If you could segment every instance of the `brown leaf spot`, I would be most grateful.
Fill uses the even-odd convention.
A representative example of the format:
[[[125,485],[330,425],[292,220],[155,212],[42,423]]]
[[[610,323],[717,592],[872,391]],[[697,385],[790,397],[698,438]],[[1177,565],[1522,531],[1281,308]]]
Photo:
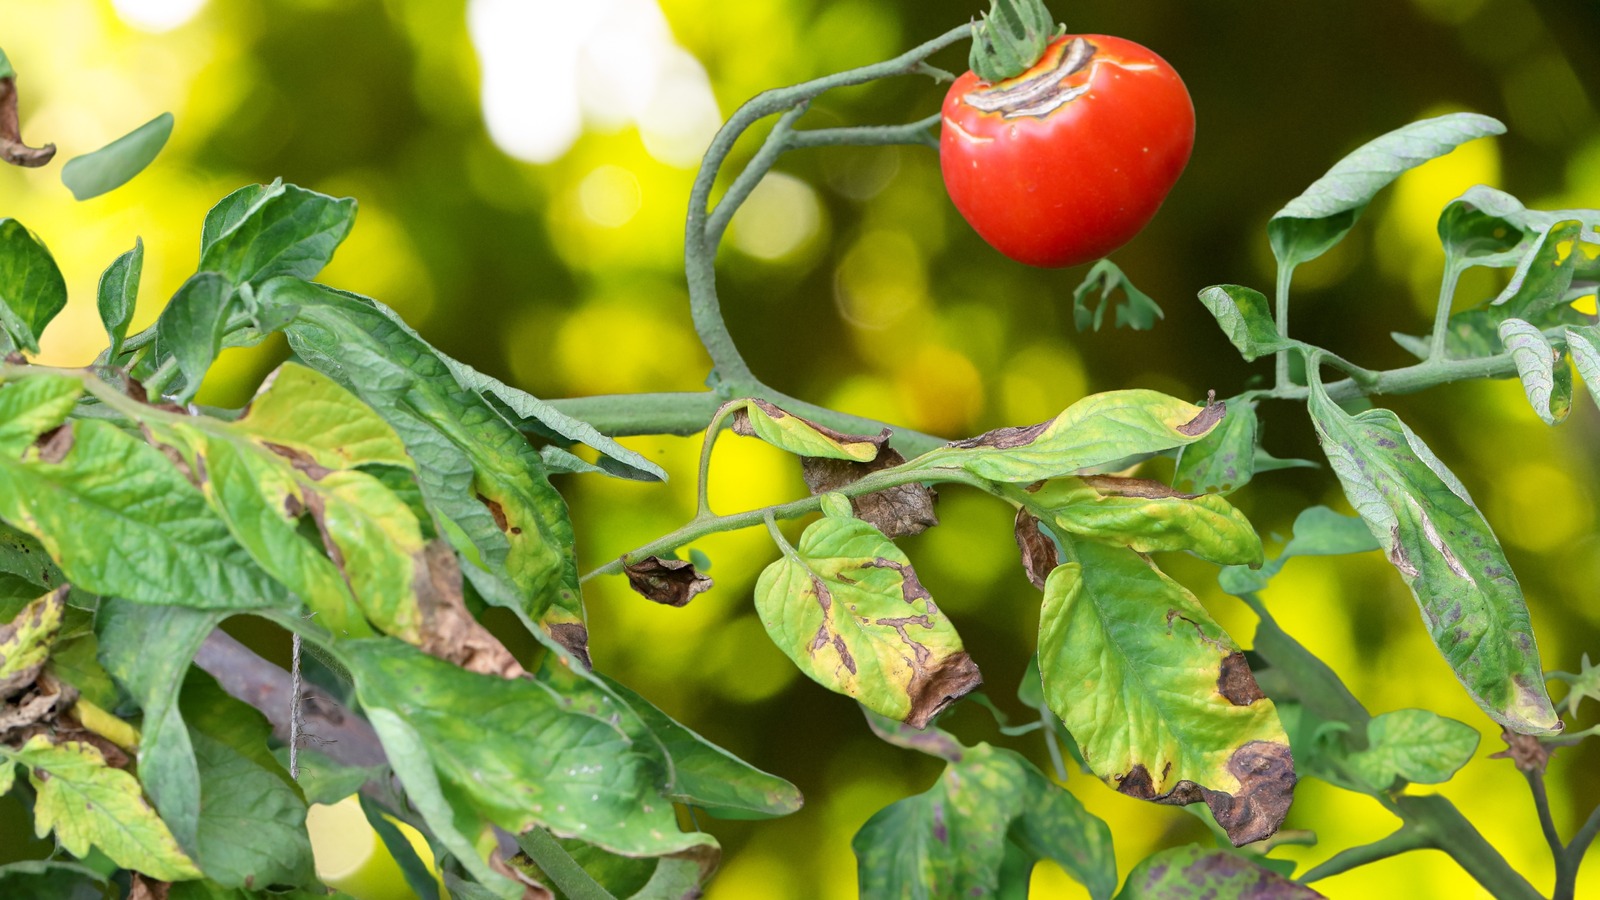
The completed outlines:
[[[972,438],[951,442],[949,446],[956,449],[1009,449],[1029,444],[1038,438],[1054,421],[1053,419],[1030,426],[1020,427],[1002,427]]]
[[[931,601],[931,595],[921,583],[913,567],[908,564],[904,564],[882,557],[878,557],[863,564],[863,568],[880,568],[891,569],[899,572],[903,581],[901,586],[903,599],[908,604],[920,599]]]
[[[70,587],[63,584],[44,597],[30,603],[10,622],[0,627],[0,648],[17,640],[18,632],[24,630],[32,631],[38,629],[47,619],[54,618],[58,622],[55,630],[59,630],[59,621]],[[25,689],[34,685],[45,663],[41,662],[0,678],[0,700],[7,700]],[[40,638],[46,642],[53,642],[55,636],[55,631]],[[0,664],[6,660],[5,654],[0,651]]]
[[[312,456],[303,450],[270,442],[264,442],[264,446],[273,452],[290,460],[293,467],[302,472],[311,480],[318,481],[333,471],[316,462]]]
[[[37,671],[37,675],[31,686],[13,699],[0,704],[0,742],[12,746],[19,746],[35,734],[54,735],[59,714],[78,700],[78,690],[53,678],[48,670]]]
[[[852,509],[855,516],[875,526],[891,539],[919,533],[939,523],[933,508],[938,496],[930,486],[918,482],[885,489],[851,498]],[[813,495],[839,490],[869,474],[905,463],[905,458],[894,449],[882,448],[874,461],[864,463],[847,460],[811,457],[802,458],[802,477]]]
[[[1247,706],[1265,697],[1254,677],[1242,651],[1235,651],[1222,658],[1217,686],[1218,692],[1234,706]]]
[[[982,683],[982,677],[976,664],[965,651],[957,651],[926,666],[916,666],[907,690],[912,705],[905,719],[906,724],[919,729],[924,728],[939,713]]]
[[[655,556],[651,556],[637,563],[624,565],[624,571],[632,588],[649,600],[674,607],[684,607],[697,595],[711,588],[714,582],[710,577],[695,570],[692,563],[686,560],[670,560]]]
[[[839,655],[842,663],[845,667],[852,675],[857,674],[857,667],[852,655],[849,650],[848,646],[842,636],[835,634],[832,639],[832,644]]]
[[[156,880],[142,874],[135,872],[132,877],[132,886],[127,900],[167,900],[170,888],[170,883]]]
[[[414,585],[422,618],[420,649],[432,656],[451,662],[468,671],[510,679],[524,677],[527,673],[501,642],[471,616],[464,605],[461,572],[454,552],[445,540],[437,539],[428,544],[415,562]]]
[[[75,439],[73,430],[70,424],[63,424],[40,435],[35,443],[40,461],[50,464],[59,464],[71,449]]]
[[[508,520],[502,505],[496,501],[481,494],[476,494],[476,498],[487,507],[498,529],[504,532],[508,532]]]
[[[1156,480],[1105,475],[1087,475],[1078,477],[1086,484],[1102,495],[1107,495],[1148,499],[1194,499],[1200,495],[1180,492],[1165,484]]]
[[[1176,428],[1178,432],[1188,436],[1200,435],[1207,432],[1223,419],[1226,413],[1226,404],[1215,400],[1215,391],[1208,391],[1207,401],[1201,412],[1194,419]]]
[[[1391,541],[1387,556],[1390,562],[1408,579],[1418,577],[1419,571],[1411,561],[1400,539],[1398,523],[1391,526]]]
[[[1044,589],[1048,575],[1059,565],[1057,549],[1053,541],[1039,529],[1039,519],[1030,514],[1026,508],[1019,508],[1015,522],[1015,537],[1021,554],[1022,564],[1028,578],[1040,590]]]
[[[1507,745],[1506,749],[1491,755],[1489,758],[1510,759],[1519,771],[1526,773],[1543,773],[1546,769],[1551,753],[1537,737],[1512,732],[1503,728],[1501,736]]]
[[[1247,743],[1232,754],[1226,767],[1240,782],[1238,793],[1231,794],[1206,788],[1188,780],[1179,781],[1167,794],[1157,795],[1148,770],[1141,763],[1119,780],[1118,791],[1134,797],[1168,805],[1186,805],[1204,800],[1235,846],[1264,839],[1277,831],[1287,814],[1297,779],[1289,746],[1260,740]]]
[[[551,623],[544,626],[548,634],[576,658],[587,669],[593,669],[588,647],[588,634],[586,626],[581,623],[570,622],[568,623]]]
[[[14,78],[0,78],[0,158],[10,164],[22,167],[35,168],[45,165],[54,157],[56,149],[53,143],[37,148],[27,146],[22,140],[17,106],[18,98]]]

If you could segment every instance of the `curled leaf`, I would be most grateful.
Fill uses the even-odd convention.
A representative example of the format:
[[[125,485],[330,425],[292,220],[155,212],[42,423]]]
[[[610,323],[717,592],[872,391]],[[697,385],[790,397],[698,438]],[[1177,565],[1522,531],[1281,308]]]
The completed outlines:
[[[12,165],[29,168],[38,168],[50,162],[57,150],[53,143],[36,148],[28,146],[21,139],[15,74],[8,61],[0,73],[0,159]]]
[[[765,400],[751,399],[733,415],[732,430],[737,434],[756,437],[770,444],[802,457],[816,457],[867,462],[875,460],[888,443],[891,433],[886,427],[879,435],[853,435],[835,430],[790,413]]]
[[[9,623],[0,627],[0,701],[6,700],[34,683],[47,660],[61,626],[69,586],[64,585],[27,604]]]
[[[1511,318],[1500,323],[1498,331],[1505,347],[1515,363],[1527,397],[1539,418],[1548,425],[1556,425],[1564,421],[1571,409],[1572,371],[1564,353],[1554,348],[1537,327],[1521,319]]]
[[[939,523],[933,508],[938,495],[932,488],[919,481],[849,498],[855,517],[871,523],[891,539],[920,533]],[[884,448],[876,459],[867,462],[819,457],[803,457],[802,474],[809,490],[815,495],[837,491],[867,475],[903,464],[907,461],[899,452],[891,448]]]
[[[675,607],[684,607],[698,594],[710,589],[713,585],[712,579],[696,570],[692,562],[687,560],[665,559],[658,556],[650,556],[636,563],[623,565],[630,587],[653,602]]]
[[[1239,285],[1215,285],[1201,291],[1199,297],[1244,359],[1249,362],[1289,346],[1278,335],[1267,298],[1258,291]]]
[[[1109,476],[1085,476],[1078,478],[1059,478],[1036,484],[1016,493],[1031,513],[1047,521],[1056,534],[1069,534],[1113,545],[1130,547],[1141,553],[1182,550],[1218,564],[1260,566],[1262,559],[1262,545],[1252,526],[1239,511],[1219,496],[1182,494],[1161,483],[1144,479]]]

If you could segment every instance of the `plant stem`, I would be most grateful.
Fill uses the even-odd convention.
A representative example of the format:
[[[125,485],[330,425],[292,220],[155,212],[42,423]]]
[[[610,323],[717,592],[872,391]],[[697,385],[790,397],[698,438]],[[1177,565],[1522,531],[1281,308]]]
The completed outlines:
[[[1296,879],[1299,883],[1306,884],[1337,875],[1358,867],[1415,850],[1430,848],[1432,844],[1427,834],[1422,830],[1408,823],[1386,838],[1364,845],[1344,850],[1306,872]]]
[[[568,900],[615,900],[614,896],[585,871],[550,833],[537,826],[516,836],[517,844],[562,893]]]
[[[560,412],[589,423],[608,436],[663,435],[690,436],[704,431],[712,416],[723,402],[713,391],[696,392],[648,393],[593,396],[549,401]]]
[[[1058,739],[1055,733],[1054,723],[1055,713],[1046,705],[1042,705],[1039,710],[1041,717],[1040,723],[1043,728],[1044,738],[1051,761],[1059,782],[1064,785],[1069,778],[1064,762]]]
[[[1496,848],[1489,844],[1447,799],[1437,795],[1397,797],[1395,803],[1396,811],[1409,823],[1422,830],[1429,840],[1428,846],[1444,851],[1498,900],[1542,900],[1542,895],[1522,876],[1514,870]]]
[[[1275,318],[1278,336],[1283,339],[1288,340],[1289,294],[1294,265],[1280,262],[1277,272],[1275,296]],[[1276,353],[1275,362],[1276,375],[1275,382],[1275,390],[1282,391],[1291,388],[1288,350],[1281,350]]]
[[[1460,278],[1465,270],[1454,254],[1447,250],[1444,275],[1441,281],[1440,294],[1430,338],[1429,360],[1444,360],[1446,353],[1446,343],[1448,335],[1448,322],[1453,306],[1453,297]]]
[[[737,411],[744,408],[745,404],[738,401],[731,401],[717,410],[707,428],[703,439],[698,471],[696,519],[710,518],[714,515],[710,509],[708,501],[709,474],[712,450],[726,420]]]

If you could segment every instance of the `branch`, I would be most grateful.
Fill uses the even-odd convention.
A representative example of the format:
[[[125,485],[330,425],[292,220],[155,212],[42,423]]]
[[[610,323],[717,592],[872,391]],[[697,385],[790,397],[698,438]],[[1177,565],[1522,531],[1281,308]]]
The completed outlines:
[[[1395,809],[1407,823],[1421,830],[1429,840],[1428,846],[1444,851],[1495,897],[1501,900],[1542,900],[1542,896],[1524,877],[1514,870],[1501,854],[1467,821],[1448,799],[1438,795],[1404,796],[1396,798]]]
[[[1334,876],[1358,867],[1415,850],[1429,848],[1433,845],[1425,832],[1408,822],[1386,838],[1364,845],[1344,850],[1303,874],[1295,880],[1303,884]]]

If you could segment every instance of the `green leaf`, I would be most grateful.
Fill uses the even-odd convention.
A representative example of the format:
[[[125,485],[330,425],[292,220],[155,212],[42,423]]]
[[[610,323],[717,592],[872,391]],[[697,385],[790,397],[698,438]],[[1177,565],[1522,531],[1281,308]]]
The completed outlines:
[[[76,200],[83,201],[106,193],[125,184],[147,167],[163,149],[173,129],[174,117],[170,112],[165,112],[96,151],[76,157],[65,164],[61,173],[62,182],[73,194]]]
[[[171,832],[141,795],[138,782],[128,773],[108,766],[98,749],[90,745],[71,741],[53,745],[45,735],[35,735],[19,750],[0,748],[0,755],[26,766],[36,795],[34,811],[36,835],[43,837],[53,829],[61,846],[75,857],[84,857],[92,845],[122,868],[133,869],[160,880],[172,881],[200,877],[201,873],[179,847]]]
[[[1120,288],[1126,296],[1126,301],[1116,307],[1115,327],[1137,330],[1148,330],[1154,327],[1155,321],[1164,317],[1162,310],[1149,296],[1138,290],[1122,271],[1108,259],[1101,259],[1093,265],[1073,294],[1074,327],[1080,332],[1091,326],[1096,331],[1100,330],[1105,310],[1113,305],[1110,299],[1113,292]],[[1097,286],[1099,290],[1098,302],[1092,311],[1085,302]]]
[[[62,623],[68,588],[64,585],[32,601],[7,623],[0,626],[0,701],[11,697],[32,686],[49,657]]]
[[[208,877],[224,886],[246,888],[276,884],[306,885],[314,881],[311,846],[305,827],[306,805],[295,789],[230,746],[197,730],[191,736],[201,780],[201,802],[196,856]]]
[[[1262,839],[1276,831],[1287,812],[1295,778],[1287,739],[1272,704],[1259,690],[1242,653],[1189,592],[1131,551],[1084,543],[1076,545],[1077,561],[1058,566],[1047,578],[1040,628],[1039,657],[1045,697],[1075,738],[1092,771],[1126,795],[1177,805],[1204,800],[1236,845]]]
[[[353,225],[357,202],[350,198],[339,199],[275,181],[272,185],[246,187],[227,196],[207,217],[203,231],[200,272],[218,273],[232,283],[259,285],[274,277],[287,275],[303,279],[313,279],[327,264]]]
[[[108,883],[100,873],[86,866],[66,861],[48,860],[23,860],[0,866],[0,896],[25,898],[48,898],[52,900],[112,900],[120,895],[120,890]],[[9,771],[13,766],[8,762],[3,765]]]
[[[15,71],[7,55],[0,49],[0,78],[7,78],[14,79],[16,75]]]
[[[340,294],[293,279],[277,279],[265,285],[259,295],[262,305],[291,304],[301,311],[287,332],[291,347],[302,361],[343,385],[384,418],[400,437],[417,466],[419,483],[429,510],[444,521],[446,535],[461,554],[463,571],[487,601],[516,609],[535,620],[543,616],[547,630],[581,648],[583,630],[572,532],[563,498],[549,485],[540,455],[519,432],[475,392],[461,386],[440,354],[395,322],[372,301]]]
[[[700,889],[715,867],[718,855],[705,853],[658,857],[632,858],[611,853],[601,848],[575,840],[557,840],[541,829],[534,829],[516,838],[523,852],[512,858],[510,864],[542,884],[550,885],[559,897],[571,898],[612,896],[629,900],[681,900],[700,896]]]
[[[65,281],[51,254],[40,240],[14,219],[0,219],[0,326],[13,346],[35,353],[39,352],[38,339],[51,320],[64,308],[67,298]]]
[[[788,815],[800,809],[803,799],[798,789],[786,780],[757,769],[672,719],[635,692],[609,678],[598,676],[606,685],[626,702],[662,744],[671,760],[674,778],[667,797],[724,819],[762,819]]]
[[[1360,518],[1341,515],[1326,507],[1318,506],[1301,511],[1293,526],[1293,536],[1277,557],[1256,571],[1240,566],[1229,566],[1219,573],[1219,582],[1224,591],[1237,596],[1263,590],[1290,558],[1298,556],[1340,555],[1366,552],[1380,548],[1379,544]]]
[[[407,885],[419,900],[438,900],[440,894],[438,880],[392,818],[370,798],[364,795],[358,795],[358,804],[367,822],[399,867]],[[475,885],[485,896],[494,897],[493,893]]]
[[[372,713],[382,711],[422,741],[419,748],[445,783],[462,794],[485,818],[516,834],[538,824],[564,837],[576,837],[624,854],[661,855],[708,843],[708,836],[678,832],[670,800],[663,798],[657,788],[666,773],[666,762],[654,744],[633,740],[621,725],[616,701],[591,683],[577,680],[559,692],[539,680],[509,680],[468,672],[393,640],[366,639],[338,643],[332,649],[353,675],[362,706]],[[411,792],[414,772],[394,765]]]
[[[1474,756],[1480,737],[1477,730],[1461,722],[1421,709],[1404,709],[1374,716],[1367,727],[1368,749],[1349,754],[1346,761],[1350,771],[1376,792],[1389,791],[1398,777],[1419,784],[1437,784],[1447,781]]]
[[[1482,185],[1476,185],[1446,205],[1438,221],[1437,230],[1448,258],[1466,266],[1513,267],[1526,255],[1533,238],[1548,228],[1556,220],[1547,218],[1550,214],[1527,210],[1515,197],[1502,191]]]
[[[1571,409],[1572,373],[1564,352],[1555,350],[1538,328],[1521,319],[1511,318],[1500,323],[1498,331],[1507,351],[1511,354],[1528,399],[1539,418],[1548,425],[1556,425],[1564,421]]]
[[[1532,247],[1518,264],[1506,288],[1492,302],[1492,307],[1498,307],[1504,316],[1540,321],[1539,317],[1568,304],[1567,294],[1577,276],[1592,278],[1600,272],[1600,235],[1596,235],[1588,224],[1577,218],[1552,223],[1536,240]]]
[[[878,435],[853,435],[840,432],[788,412],[765,400],[751,399],[732,403],[745,405],[734,413],[732,430],[741,435],[757,437],[774,446],[802,457],[839,459],[871,463],[887,445],[891,431],[886,428]]]
[[[1116,900],[1211,900],[1215,898],[1270,898],[1274,900],[1318,900],[1322,895],[1242,856],[1227,851],[1190,844],[1157,852],[1146,858],[1133,869]]]
[[[1107,900],[1115,892],[1117,885],[1117,870],[1110,828],[1105,822],[1087,811],[1076,797],[1053,783],[1031,765],[1024,763],[1028,776],[1028,788],[1023,798],[1021,815],[1012,824],[1008,837],[1030,860],[1047,859],[1054,861],[1069,875],[1085,887],[1094,900]]]
[[[99,281],[97,297],[99,314],[108,337],[107,360],[113,360],[118,356],[129,325],[136,309],[144,255],[142,239],[137,237],[134,247],[121,255],[105,270]]]
[[[1034,426],[1002,428],[925,453],[908,464],[913,469],[958,468],[985,479],[1010,483],[1029,483],[1044,479],[1075,474],[1138,456],[1152,454],[1193,443],[1208,434],[1222,418],[1226,408],[1220,403],[1196,406],[1151,390],[1122,390],[1092,395],[1079,400],[1057,417]]]
[[[1331,402],[1315,378],[1307,401],[1323,448],[1348,497],[1415,596],[1432,639],[1475,701],[1494,719],[1517,733],[1545,734],[1561,727],[1546,692],[1536,644],[1522,591],[1495,536],[1463,486],[1416,435],[1389,410],[1373,409],[1352,417]]]
[[[1415,122],[1381,136],[1350,153],[1274,216],[1267,226],[1273,251],[1280,266],[1292,267],[1319,257],[1344,237],[1376,194],[1406,171],[1448,153],[1469,140],[1505,133],[1504,125],[1488,116],[1466,113],[1455,113]]]
[[[1600,405],[1600,325],[1582,326],[1568,325],[1565,330],[1568,351],[1596,405]]]
[[[308,803],[331,805],[358,792],[367,782],[380,780],[388,775],[387,766],[347,766],[312,748],[304,747],[298,752],[299,776],[297,782]],[[273,752],[279,764],[286,772],[289,764],[288,747],[281,747]]]
[[[221,348],[230,305],[235,296],[233,286],[222,276],[202,272],[193,276],[181,286],[157,319],[154,355],[160,359],[173,358],[184,378],[183,389],[177,393],[179,401],[186,402],[197,392],[204,377]]]
[[[415,465],[399,436],[383,418],[335,380],[308,367],[286,362],[265,379],[243,415],[233,422],[234,430],[307,454],[316,464],[331,470],[378,464],[415,470]]]
[[[209,509],[201,492],[158,450],[102,420],[74,420],[45,451],[34,448],[20,461],[0,456],[0,518],[38,538],[69,580],[82,589],[141,603],[235,610],[289,605],[291,599],[284,588],[265,574],[229,534],[225,524]]]
[[[1225,495],[1241,488],[1251,480],[1255,472],[1259,426],[1253,403],[1235,398],[1226,402],[1226,412],[1218,426],[1200,440],[1180,449],[1173,478],[1173,485],[1180,490],[1198,493]]]
[[[44,433],[62,424],[75,406],[83,391],[82,382],[70,377],[51,375],[34,375],[12,380],[0,387],[0,455],[9,460],[20,456],[24,450]]]
[[[205,638],[223,619],[222,613],[171,606],[146,606],[115,598],[104,599],[96,620],[100,659],[106,670],[127,690],[143,711],[138,763],[141,781],[182,847],[194,849],[197,844],[201,798],[201,779],[190,735],[179,708],[180,691],[193,658]],[[150,647],[162,647],[161,653],[150,653]]]
[[[1568,697],[1569,711],[1573,716],[1577,715],[1580,704],[1586,697],[1600,701],[1600,666],[1592,665],[1586,652],[1581,659],[1580,673],[1550,672],[1550,678],[1567,682],[1571,687]]]
[[[1278,334],[1267,298],[1258,291],[1239,285],[1215,285],[1201,291],[1199,297],[1244,359],[1250,361],[1269,355],[1288,346]]]
[[[829,689],[854,698],[877,713],[922,728],[941,710],[977,686],[982,679],[954,628],[922,586],[906,556],[875,527],[859,519],[828,516],[809,525],[796,548],[784,547],[784,555],[765,569],[757,582],[755,604],[769,636],[803,673]]]
[[[1141,553],[1182,550],[1217,564],[1259,566],[1262,560],[1261,541],[1246,517],[1219,496],[1182,494],[1156,481],[1110,476],[1052,479],[1011,493],[1033,515],[1045,521],[1057,535],[1069,534],[1116,546],[1128,546]]]

